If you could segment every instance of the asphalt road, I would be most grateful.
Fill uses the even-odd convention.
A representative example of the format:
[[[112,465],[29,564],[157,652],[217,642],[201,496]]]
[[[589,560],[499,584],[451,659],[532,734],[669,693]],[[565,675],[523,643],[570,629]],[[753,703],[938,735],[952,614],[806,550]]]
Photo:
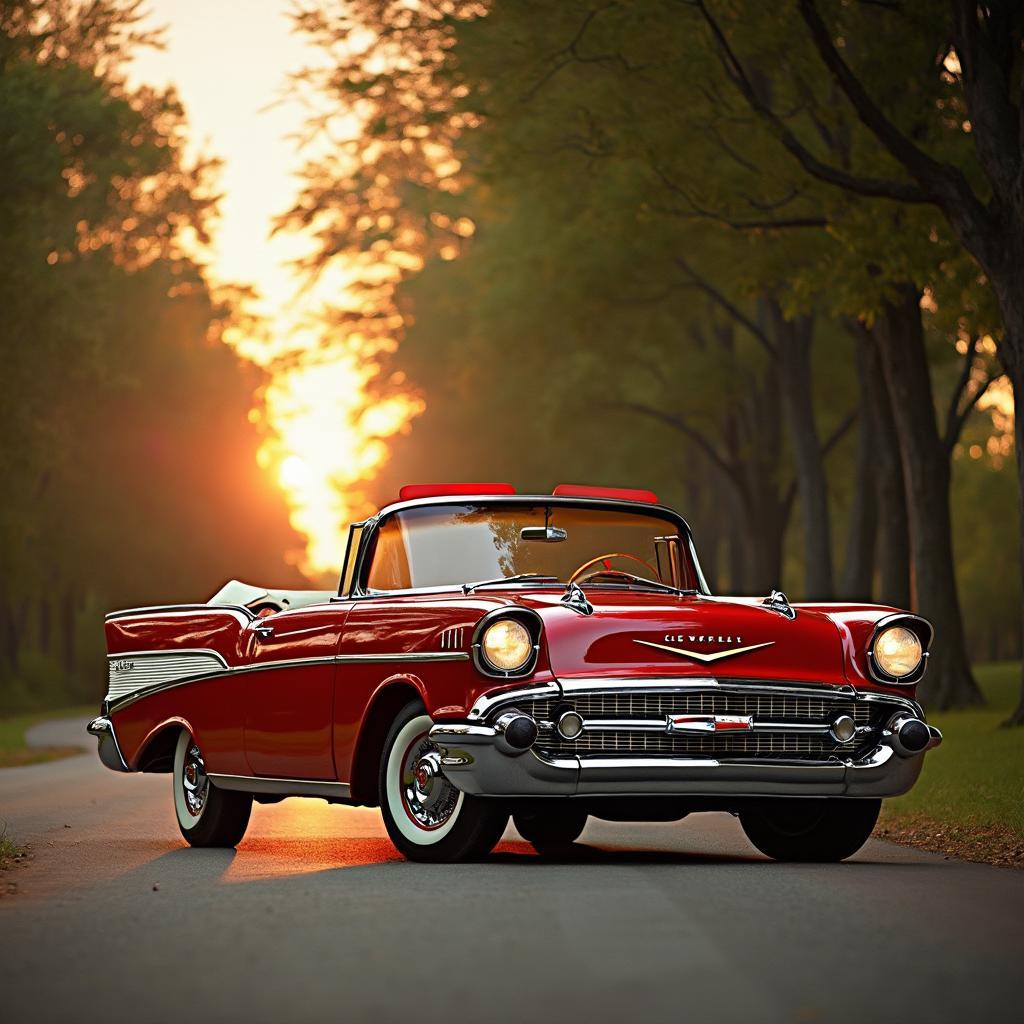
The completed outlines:
[[[872,840],[852,862],[836,866],[778,865],[760,858],[729,815],[696,815],[679,824],[623,826],[591,821],[573,857],[557,864],[540,860],[512,829],[486,864],[424,867],[401,861],[386,838],[377,812],[297,799],[255,808],[247,837],[236,851],[189,850],[177,835],[167,776],[129,776],[108,772],[91,753],[60,762],[0,771],[0,820],[35,852],[30,864],[2,875],[18,892],[0,899],[0,1018],[7,1024],[56,1021],[235,1022],[502,1022],[506,1021],[669,1022],[993,1022],[1021,1020],[1021,966],[1024,956],[1024,872],[966,864]],[[46,725],[35,739],[63,743],[82,723]]]

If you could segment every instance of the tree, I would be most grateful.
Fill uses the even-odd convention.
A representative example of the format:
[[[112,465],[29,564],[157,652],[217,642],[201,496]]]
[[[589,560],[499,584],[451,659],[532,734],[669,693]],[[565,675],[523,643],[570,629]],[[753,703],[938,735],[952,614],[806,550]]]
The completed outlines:
[[[262,576],[297,579],[283,555],[298,539],[288,526],[282,502],[256,469],[258,435],[247,417],[259,374],[245,373],[219,336],[239,312],[234,297],[214,293],[200,258],[216,202],[210,161],[185,159],[185,115],[174,93],[127,86],[122,66],[135,47],[155,41],[138,28],[139,4],[128,0],[20,0],[0,5],[0,163],[5,171],[0,206],[0,354],[6,400],[0,408],[0,469],[6,485],[0,517],[0,703],[6,707],[93,698],[102,672],[102,632],[96,621],[104,606],[202,597],[246,567]]]
[[[1024,57],[1024,8],[1011,0],[994,0],[981,4],[965,0],[953,0],[949,7],[927,2],[906,12],[896,5],[859,5],[839,11],[836,25],[829,29],[815,0],[797,0],[797,8],[817,56],[857,118],[883,150],[897,174],[884,178],[847,170],[819,157],[761,97],[720,23],[703,0],[695,0],[722,55],[726,73],[754,112],[772,127],[783,146],[811,177],[856,195],[934,206],[941,211],[958,240],[984,270],[998,303],[1002,321],[999,355],[1011,380],[1016,404],[1024,398],[1024,188],[1024,126],[1018,92]],[[902,43],[913,30],[931,48],[931,84],[922,91],[932,93],[942,84],[942,101],[931,115],[920,109],[910,121],[891,90],[881,99],[865,85],[865,77],[839,50],[867,53],[866,64],[877,68],[882,50],[898,74],[906,75],[908,65],[897,47],[881,45],[880,41],[895,38]],[[1024,425],[1015,418],[1020,528],[1024,537]],[[1020,703],[1009,724],[1024,725],[1024,676]],[[912,80],[904,93],[920,99],[920,80]],[[921,140],[920,125],[926,117],[932,122],[924,144]],[[890,29],[895,18],[900,20],[897,34]]]
[[[361,175],[402,207],[405,226],[420,239],[465,217],[477,228],[471,247],[476,270],[465,285],[479,314],[471,319],[479,342],[509,351],[510,322],[518,327],[518,349],[547,344],[549,361],[578,344],[577,359],[613,359],[624,373],[606,384],[606,400],[642,406],[648,421],[666,423],[709,468],[723,451],[724,421],[692,415],[701,398],[736,401],[727,386],[662,401],[634,389],[645,368],[673,359],[699,359],[694,330],[728,318],[752,351],[782,364],[777,405],[789,441],[781,457],[796,463],[806,593],[826,596],[834,586],[826,444],[859,397],[862,425],[907,462],[930,461],[937,450],[947,456],[990,374],[973,358],[953,393],[953,415],[936,428],[934,403],[913,402],[914,428],[900,430],[892,396],[861,386],[835,356],[836,323],[856,319],[875,381],[884,381],[878,338],[892,339],[898,301],[908,283],[933,302],[959,253],[958,243],[927,206],[888,186],[893,160],[883,155],[884,178],[861,171],[879,162],[878,148],[807,36],[799,10],[734,4],[721,16],[703,2],[655,0],[627,5],[579,2],[416,6],[364,0],[352,6],[353,22],[317,15],[318,30],[336,46],[358,23],[368,45],[348,48],[320,82],[327,97],[344,97],[337,110],[361,113],[371,144],[361,151]],[[928,113],[951,92],[941,77],[909,79],[907,69],[933,58],[931,30],[904,33],[900,60],[882,37],[856,50],[918,138],[955,153],[966,137],[958,119]],[[939,639],[927,685],[949,705],[977,700],[964,648],[949,538],[941,544],[916,544],[914,571],[946,591],[917,587],[923,613],[937,619]],[[883,593],[902,601],[907,595],[906,521],[892,488],[907,485],[897,460],[881,458],[878,485],[885,495],[877,552]],[[356,198],[346,214],[340,197],[309,194],[305,223],[341,227],[340,245],[322,247],[325,258],[363,243],[351,214],[357,207],[372,227],[374,200]],[[934,395],[930,362],[945,368],[955,334],[928,349],[929,360],[903,360],[918,373],[915,395]],[[443,187],[430,177],[425,144],[438,123],[439,152],[459,166]],[[854,580],[860,588],[870,576],[868,535],[861,530]],[[904,316],[903,356],[923,346],[920,310],[916,327]],[[930,505],[913,488],[905,496],[919,535]],[[810,173],[820,165],[872,186],[860,191],[836,188],[835,174]],[[435,249],[420,244],[424,259],[455,257],[471,243]],[[929,498],[948,503],[938,521],[949,525],[948,491],[935,476]],[[408,281],[392,294],[398,307],[420,291]],[[918,5],[908,25],[927,28],[928,12]],[[585,394],[595,395],[600,374],[590,368]],[[986,321],[967,326],[971,338],[983,337]],[[421,324],[432,298],[414,305]],[[358,198],[365,192],[357,179],[344,179]],[[739,484],[739,467],[721,475]],[[868,471],[865,444],[859,472]]]

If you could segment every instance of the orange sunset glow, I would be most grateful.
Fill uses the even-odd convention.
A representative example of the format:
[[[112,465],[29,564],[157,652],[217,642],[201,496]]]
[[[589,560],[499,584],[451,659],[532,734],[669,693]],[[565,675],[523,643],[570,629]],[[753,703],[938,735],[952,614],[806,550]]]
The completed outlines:
[[[310,111],[286,92],[290,73],[318,62],[318,54],[293,32],[284,0],[254,0],[239,19],[237,5],[189,0],[151,0],[149,24],[166,27],[164,49],[142,51],[131,67],[133,80],[174,86],[181,96],[191,125],[193,153],[220,158],[220,216],[209,253],[214,281],[254,286],[259,298],[248,306],[257,327],[233,327],[224,338],[242,357],[268,370],[272,380],[255,398],[251,418],[266,430],[257,461],[286,495],[293,527],[307,538],[305,550],[292,555],[299,568],[312,579],[329,577],[341,567],[346,525],[371,511],[366,487],[389,457],[388,440],[406,430],[425,405],[399,378],[388,378],[386,399],[375,401],[367,393],[381,373],[380,355],[395,346],[395,338],[370,338],[325,328],[315,321],[324,308],[353,308],[349,268],[333,265],[311,282],[294,265],[311,251],[312,241],[295,233],[273,232],[273,221],[293,202],[299,185],[294,173],[308,152],[296,153],[295,141]],[[387,282],[399,274],[400,253],[380,254],[379,280]],[[402,323],[392,322],[396,338]]]

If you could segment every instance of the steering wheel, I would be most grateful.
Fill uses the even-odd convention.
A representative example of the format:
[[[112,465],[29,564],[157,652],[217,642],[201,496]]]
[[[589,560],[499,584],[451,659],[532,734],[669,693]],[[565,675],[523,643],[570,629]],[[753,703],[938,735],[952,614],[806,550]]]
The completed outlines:
[[[611,558],[619,558],[628,560],[641,564],[658,578],[658,574],[654,567],[640,557],[629,553],[610,552],[595,557],[585,562],[576,569],[569,578],[569,583],[582,582],[599,576],[606,575],[629,578],[630,574],[612,568],[606,564],[599,570],[583,575],[590,568],[598,563],[605,562]]]

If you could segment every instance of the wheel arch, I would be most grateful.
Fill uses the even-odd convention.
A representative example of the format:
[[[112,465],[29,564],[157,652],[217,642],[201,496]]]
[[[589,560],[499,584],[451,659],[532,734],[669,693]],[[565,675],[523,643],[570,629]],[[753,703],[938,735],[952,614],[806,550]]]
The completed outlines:
[[[176,745],[182,730],[192,732],[191,726],[184,719],[175,718],[166,721],[155,727],[144,740],[135,759],[133,771],[145,773],[172,773]]]
[[[350,782],[350,793],[353,804],[375,807],[379,805],[378,774],[385,741],[392,724],[399,711],[413,700],[417,700],[426,707],[425,693],[422,684],[407,676],[397,676],[384,681],[373,694],[367,706],[355,745]]]

